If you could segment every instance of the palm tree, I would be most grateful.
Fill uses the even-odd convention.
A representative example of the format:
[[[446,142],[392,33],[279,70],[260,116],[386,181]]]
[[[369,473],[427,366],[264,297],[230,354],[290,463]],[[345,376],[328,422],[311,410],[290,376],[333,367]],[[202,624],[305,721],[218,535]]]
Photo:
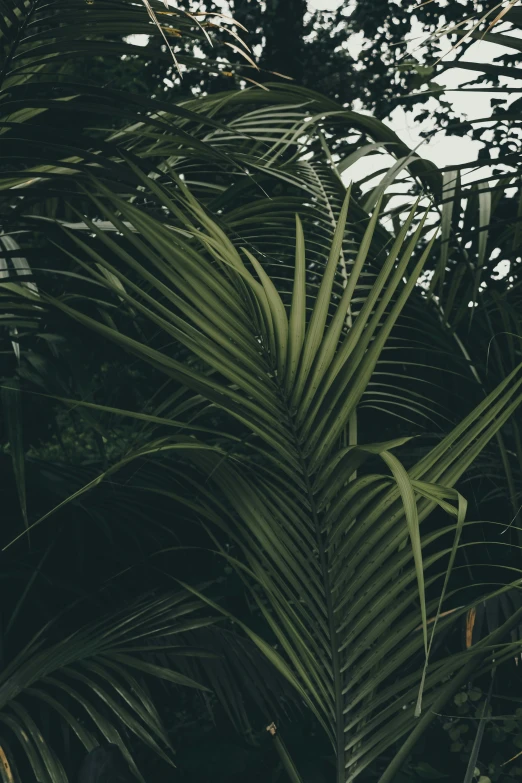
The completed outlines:
[[[128,309],[158,329],[159,343],[141,342],[118,324],[109,325],[63,300],[17,288],[24,298],[49,304],[116,343],[182,385],[172,400],[168,417],[148,416],[150,426],[164,425],[172,432],[143,443],[110,471],[145,455],[174,461],[177,479],[166,492],[179,500],[195,468],[200,477],[195,500],[191,489],[185,496],[222,553],[244,579],[278,643],[278,651],[246,628],[246,632],[294,686],[330,736],[337,756],[337,781],[351,780],[405,734],[410,735],[381,779],[389,780],[412,742],[438,709],[479,664],[492,659],[491,647],[509,627],[518,623],[518,612],[487,640],[463,654],[451,654],[427,663],[435,639],[465,608],[440,619],[464,521],[465,502],[453,486],[520,403],[520,382],[518,368],[432,449],[406,467],[392,452],[406,443],[409,437],[362,445],[357,438],[356,411],[379,358],[433,248],[433,239],[417,254],[423,220],[409,240],[407,231],[415,216],[414,207],[392,245],[371,288],[363,294],[358,287],[380,211],[377,205],[362,241],[341,298],[331,299],[350,201],[347,193],[326,265],[309,312],[306,304],[309,279],[303,230],[297,218],[293,288],[288,310],[273,279],[248,249],[241,255],[174,173],[170,190],[142,175],[151,196],[173,216],[170,227],[93,181],[90,197],[103,220],[119,232],[121,242],[86,217],[92,240],[83,239],[68,229],[60,244],[98,284],[103,282]],[[437,506],[456,519],[433,527],[423,522]],[[230,424],[213,433],[207,422],[213,408],[221,410]],[[195,357],[182,361],[167,347],[173,339]],[[357,296],[358,312],[346,319]],[[428,616],[436,617],[429,630]]]
[[[60,468],[64,489],[57,507],[67,510],[132,464],[135,488],[186,511],[206,541],[240,576],[262,622],[258,633],[240,618],[235,624],[320,722],[336,754],[336,781],[350,781],[378,759],[382,782],[391,780],[414,742],[453,693],[475,673],[512,656],[518,642],[504,644],[505,634],[520,621],[518,610],[489,635],[462,654],[451,641],[451,628],[468,609],[455,576],[480,527],[465,519],[466,503],[456,486],[493,439],[506,452],[501,430],[508,422],[510,438],[522,392],[516,350],[491,385],[479,378],[450,323],[447,304],[417,285],[424,270],[435,267],[437,235],[429,220],[448,181],[376,120],[347,111],[311,92],[290,86],[163,102],[73,83],[57,66],[63,56],[131,52],[120,36],[143,32],[163,36],[139,4],[95,3],[77,10],[5,4],[2,37],[8,43],[3,75],[5,155],[24,162],[2,170],[4,246],[3,310],[15,348],[8,373],[79,410],[97,436],[101,457],[86,469]],[[118,721],[150,746],[166,737],[140,683],[135,696],[133,669],[195,687],[196,680],[151,663],[150,651],[108,647],[106,623],[68,635],[42,654],[31,646],[12,665],[31,672],[1,708],[17,740],[28,727],[33,742],[21,745],[36,776],[52,783],[69,779],[18,697],[33,696],[35,676],[43,678],[42,698],[77,732],[86,750],[96,744],[58,698],[63,676],[82,679],[82,694],[66,691],[90,716],[98,732],[113,740]],[[165,385],[158,399],[132,410],[71,395],[51,385],[39,339],[49,323],[73,346],[73,331],[113,345],[121,358],[130,355]],[[11,383],[4,393],[12,458],[22,509],[22,525],[5,544],[46,533],[50,514],[28,514],[19,386]],[[372,193],[347,192],[342,175],[359,156],[386,144],[399,160]],[[231,610],[204,587],[172,573],[184,598],[157,598],[148,612],[170,607],[162,632],[174,635],[178,618],[172,602],[193,599],[190,612],[210,606],[214,617],[234,620]],[[473,387],[473,402],[464,401],[453,427],[437,397],[431,374],[447,370],[455,341],[461,349],[454,375]],[[401,171],[407,171],[424,201],[394,210],[385,191]],[[108,416],[135,424],[121,449],[108,452],[99,422]],[[346,159],[336,161],[327,149],[330,136],[348,128],[360,135]],[[148,521],[136,513],[128,489],[115,493],[117,507],[132,515],[139,542],[146,540]],[[445,262],[449,201],[444,198],[439,273]],[[137,635],[148,634],[149,614],[130,611]],[[461,312],[474,299],[480,280],[475,273],[467,300],[451,299]],[[297,768],[279,745],[289,775],[299,781]],[[79,132],[63,132],[64,117],[73,116]],[[171,538],[157,535],[157,549],[173,550]],[[103,714],[90,707],[93,693],[106,704]],[[100,695],[100,678],[117,691]],[[14,753],[3,749],[14,777]],[[190,19],[175,20],[199,33]],[[479,267],[484,265],[484,242],[480,242]],[[427,363],[426,378],[412,380]],[[507,591],[512,575],[496,591]],[[116,660],[118,681],[110,679]]]

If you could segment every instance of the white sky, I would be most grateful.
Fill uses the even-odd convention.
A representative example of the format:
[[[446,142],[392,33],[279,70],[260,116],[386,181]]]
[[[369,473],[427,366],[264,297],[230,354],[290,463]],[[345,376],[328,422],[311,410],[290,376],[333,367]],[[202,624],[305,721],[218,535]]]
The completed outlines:
[[[309,0],[308,7],[310,11],[321,10],[334,10],[340,4],[339,0]]]

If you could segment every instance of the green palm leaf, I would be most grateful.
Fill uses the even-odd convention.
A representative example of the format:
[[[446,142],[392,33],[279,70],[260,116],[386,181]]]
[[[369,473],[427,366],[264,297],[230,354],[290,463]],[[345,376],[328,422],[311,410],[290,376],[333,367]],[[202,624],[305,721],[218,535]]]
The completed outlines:
[[[241,450],[229,453],[226,434],[218,445],[179,433],[145,445],[137,454],[159,455],[168,452],[195,466],[201,475],[199,510],[216,542],[232,540],[240,554],[236,559],[225,554],[249,586],[261,585],[267,602],[256,601],[282,652],[245,629],[263,652],[296,687],[330,735],[337,755],[337,781],[350,781],[401,737],[413,732],[422,703],[421,724],[425,726],[435,705],[452,694],[463,673],[488,657],[488,646],[478,646],[465,656],[452,655],[429,662],[428,615],[441,612],[463,523],[464,504],[454,486],[522,401],[522,380],[518,367],[430,452],[407,467],[392,453],[405,439],[381,444],[343,445],[345,430],[360,403],[391,332],[410,298],[435,241],[418,251],[423,225],[408,239],[414,209],[392,243],[373,285],[349,325],[339,329],[347,314],[354,285],[348,276],[346,295],[336,302],[330,324],[326,317],[335,266],[339,265],[344,221],[340,222],[312,313],[303,318],[302,270],[306,247],[298,221],[294,289],[288,306],[257,258],[249,251],[244,262],[222,231],[182,185],[175,201],[158,184],[153,190],[174,215],[185,205],[184,233],[174,231],[97,184],[101,198],[93,197],[101,218],[114,224],[125,235],[125,247],[91,223],[95,237],[91,242],[68,231],[67,253],[127,306],[198,358],[193,367],[179,362],[165,350],[145,344],[64,301],[43,296],[45,301],[151,364],[236,420],[246,433]],[[438,505],[456,521],[432,530],[422,524]],[[377,223],[371,222],[351,273],[357,277]],[[437,632],[445,629],[459,613],[437,620]],[[6,282],[3,286],[31,299],[32,293]]]
[[[56,752],[32,716],[35,704],[45,705],[63,726],[74,733],[87,752],[104,740],[118,745],[137,779],[144,780],[129,750],[126,735],[134,735],[172,765],[170,744],[157,711],[140,679],[145,675],[166,680],[177,685],[205,690],[204,686],[179,671],[148,662],[139,651],[152,651],[169,636],[169,648],[183,649],[183,634],[188,626],[187,617],[193,617],[193,627],[213,624],[214,620],[201,617],[202,602],[196,601],[188,594],[180,593],[157,599],[142,599],[125,610],[62,636],[59,641],[49,640],[53,630],[52,624],[43,628],[5,665],[0,677],[0,722],[2,726],[2,751],[9,770],[11,774],[10,783],[21,783],[22,779],[16,769],[29,765],[37,779],[49,783],[66,783],[70,780]]]
[[[205,157],[206,144],[176,124],[177,119],[193,119],[194,126],[219,127],[219,122],[203,118],[180,106],[132,93],[123,93],[80,76],[82,63],[97,58],[147,57],[164,61],[166,68],[173,63],[220,71],[216,63],[176,53],[174,44],[182,38],[185,48],[204,45],[211,40],[209,33],[193,15],[168,7],[159,0],[146,0],[136,3],[129,0],[114,0],[88,3],[81,0],[59,0],[50,4],[37,0],[5,0],[0,9],[0,135],[2,139],[2,160],[10,164],[3,169],[0,188],[25,187],[40,188],[39,202],[60,192],[73,173],[79,176],[93,166],[100,168],[113,183],[126,181],[128,175],[118,171],[123,141],[113,138],[117,129],[139,122],[142,135],[163,136],[172,146],[196,149]],[[146,35],[149,42],[146,47],[135,46],[132,37]],[[128,148],[135,146],[135,134],[128,133]],[[227,32],[225,22],[212,29]]]

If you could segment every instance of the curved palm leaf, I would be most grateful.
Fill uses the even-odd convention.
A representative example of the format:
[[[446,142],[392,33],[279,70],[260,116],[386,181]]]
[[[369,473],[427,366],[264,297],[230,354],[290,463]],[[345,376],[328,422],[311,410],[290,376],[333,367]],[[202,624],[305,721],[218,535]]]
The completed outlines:
[[[119,127],[141,119],[143,134],[165,135],[175,147],[181,141],[187,152],[195,148],[204,153],[205,146],[181,128],[173,129],[170,119],[193,117],[197,124],[202,119],[170,102],[155,101],[146,96],[119,92],[108,85],[100,85],[80,76],[81,63],[98,58],[151,57],[184,66],[189,65],[219,71],[220,65],[200,58],[175,54],[171,44],[181,39],[190,41],[192,45],[204,45],[216,31],[226,30],[226,20],[219,24],[203,22],[182,10],[174,9],[157,0],[115,0],[87,3],[82,0],[57,0],[47,3],[36,0],[6,0],[0,9],[0,135],[2,139],[2,164],[1,189],[28,187],[43,189],[44,198],[69,186],[72,172],[81,173],[94,166],[115,183],[126,179],[125,170],[117,174],[122,145],[105,141]],[[150,43],[145,47],[136,46],[131,40],[134,35],[147,35]]]
[[[143,422],[155,430],[154,442],[145,428],[139,456],[172,455],[180,478],[189,464],[206,477],[194,509],[215,533],[217,545],[233,540],[240,555],[234,565],[249,584],[262,584],[268,603],[259,606],[279,641],[282,656],[255,636],[258,645],[298,689],[330,733],[338,756],[338,781],[352,778],[412,727],[419,686],[429,707],[439,703],[487,652],[488,639],[465,658],[442,658],[425,671],[429,642],[426,612],[440,612],[463,519],[463,504],[452,486],[514,412],[519,401],[519,347],[511,349],[509,366],[499,366],[500,385],[457,428],[419,461],[403,452],[408,471],[391,452],[405,440],[358,446],[357,415],[365,406],[422,413],[426,400],[410,383],[416,358],[404,355],[418,339],[420,353],[436,338],[443,356],[454,337],[452,320],[442,315],[455,309],[462,324],[468,301],[476,300],[488,261],[487,228],[494,205],[484,187],[476,194],[480,212],[475,262],[461,277],[443,274],[450,258],[453,182],[414,155],[379,121],[347,111],[307,90],[273,86],[268,100],[257,90],[168,104],[117,94],[106,88],[71,83],[60,68],[65,58],[136,52],[121,36],[144,32],[160,39],[178,29],[199,36],[201,28],[169,9],[163,32],[155,25],[162,4],[151,3],[153,21],[141,5],[124,2],[40,4],[4,2],[0,30],[4,52],[0,119],[6,159],[1,186],[16,191],[5,200],[5,230],[27,228],[24,216],[38,214],[80,221],[60,240],[76,269],[97,282],[97,292],[81,309],[67,296],[56,301],[10,282],[5,285],[7,314],[20,293],[31,311],[52,303],[186,387]],[[441,260],[434,281],[441,289],[440,301],[428,297],[433,316],[426,329],[425,300],[415,284],[432,251],[425,225],[415,211],[389,232],[380,220],[379,197],[404,170],[410,170],[421,193],[445,188]],[[364,200],[352,198],[345,232],[347,203],[339,174],[355,160],[353,149],[335,165],[326,145],[338,128],[349,128],[398,155],[397,165]],[[70,699],[88,686],[110,710],[117,706],[129,731],[155,738],[150,725],[138,727],[129,709],[129,659],[116,696],[107,687],[107,661],[68,666],[65,676]],[[22,742],[24,730],[36,738],[25,747],[34,772],[42,781],[66,779],[53,753],[41,750],[28,712],[18,702],[7,715],[7,730]],[[436,505],[456,516],[458,523],[433,530],[421,523]],[[234,437],[205,425],[216,407],[236,420]],[[55,709],[63,682],[53,672],[46,703]],[[131,326],[132,319],[148,323],[157,332],[150,344]],[[79,122],[73,143],[60,127],[72,118]],[[80,192],[66,211],[62,206],[82,181],[93,197]],[[516,335],[506,303],[497,310]],[[90,721],[105,718],[90,701]],[[167,422],[175,436],[158,435]],[[457,371],[470,369],[466,354]],[[494,387],[479,382],[481,396]],[[427,712],[411,736],[426,725]],[[182,183],[188,183],[205,209]]]
[[[250,637],[292,683],[325,727],[337,753],[337,781],[351,780],[406,733],[413,737],[432,719],[432,712],[489,653],[504,628],[463,655],[444,656],[427,666],[433,638],[428,632],[427,614],[437,613],[436,630],[444,629],[459,613],[439,620],[464,519],[465,503],[453,486],[522,401],[522,380],[518,367],[449,434],[407,469],[392,452],[408,439],[361,445],[345,431],[363,396],[391,332],[412,294],[435,239],[418,253],[424,220],[409,237],[415,207],[398,232],[372,285],[347,324],[351,303],[371,242],[376,222],[369,223],[342,293],[332,307],[332,290],[341,255],[350,200],[346,194],[327,261],[308,313],[306,307],[306,246],[301,224],[297,218],[293,289],[289,299],[248,248],[241,253],[178,179],[177,201],[159,184],[150,184],[153,193],[183,224],[183,231],[172,229],[98,185],[92,199],[102,219],[111,222],[125,240],[119,242],[85,218],[94,236],[90,241],[69,230],[65,249],[84,270],[159,331],[160,341],[149,345],[127,334],[123,321],[119,327],[104,324],[86,311],[47,296],[44,300],[171,377],[195,394],[193,405],[178,405],[177,433],[143,445],[137,454],[171,454],[196,467],[202,476],[198,501],[190,500],[220,547],[222,541],[233,542],[239,557],[228,557],[248,584],[262,586],[265,599],[257,604],[280,646],[281,654],[252,632]],[[210,403],[235,419],[243,430],[239,445],[225,433],[200,435],[183,424],[184,411]],[[424,521],[437,506],[456,518],[456,523],[430,528]],[[179,362],[164,342],[183,345],[195,360]],[[32,293],[6,282],[7,289],[30,299]],[[414,730],[423,698],[426,711]]]
[[[59,641],[52,641],[53,625],[45,626],[16,654],[8,660],[0,675],[0,718],[5,779],[18,783],[28,777],[20,777],[19,768],[43,783],[66,783],[70,779],[44,729],[39,727],[33,716],[35,704],[48,710],[67,732],[72,733],[87,752],[105,740],[118,746],[136,778],[144,781],[128,748],[128,736],[135,736],[172,765],[169,741],[157,711],[141,679],[145,676],[159,678],[178,685],[205,690],[204,686],[174,668],[151,663],[143,653],[167,646],[179,653],[186,649],[183,633],[213,623],[211,618],[200,615],[204,604],[186,592],[160,598],[139,600],[125,610],[63,635]]]

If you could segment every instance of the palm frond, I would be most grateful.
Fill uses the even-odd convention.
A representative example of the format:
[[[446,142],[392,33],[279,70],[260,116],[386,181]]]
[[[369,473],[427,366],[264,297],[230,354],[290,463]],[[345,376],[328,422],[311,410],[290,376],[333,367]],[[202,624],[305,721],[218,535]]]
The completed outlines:
[[[104,741],[118,745],[136,779],[144,780],[129,750],[128,737],[136,737],[161,756],[167,763],[172,764],[170,744],[158,713],[142,680],[144,676],[159,678],[176,685],[205,690],[204,686],[170,666],[166,667],[149,662],[142,651],[152,651],[168,637],[168,647],[179,652],[184,649],[183,631],[212,624],[212,618],[201,618],[202,603],[188,594],[177,593],[160,598],[139,600],[123,611],[90,623],[53,641],[53,625],[45,626],[16,654],[9,659],[0,676],[0,723],[2,727],[2,746],[13,783],[20,783],[31,773],[45,783],[67,783],[71,778],[60,760],[55,744],[32,716],[36,704],[47,710],[88,752]]]
[[[347,324],[347,316],[377,222],[371,221],[329,320],[334,280],[340,263],[350,198],[346,194],[328,257],[308,314],[303,304],[307,245],[298,220],[292,291],[285,294],[251,251],[240,252],[179,179],[176,192],[151,183],[152,193],[184,226],[176,231],[97,184],[98,196],[90,195],[101,219],[111,222],[124,238],[123,245],[85,219],[95,237],[90,241],[70,230],[60,244],[75,262],[163,335],[156,346],[144,343],[66,301],[44,296],[45,302],[121,346],[236,420],[244,432],[241,449],[235,451],[225,433],[207,440],[182,431],[146,444],[123,460],[168,453],[197,468],[201,478],[198,512],[217,543],[232,541],[239,555],[225,555],[249,586],[262,586],[265,602],[256,597],[258,607],[281,649],[277,652],[245,627],[246,632],[296,688],[324,726],[337,752],[337,781],[351,780],[403,736],[413,731],[422,702],[428,724],[433,706],[450,696],[475,665],[488,659],[487,641],[462,655],[450,655],[429,663],[431,646],[427,617],[442,610],[464,520],[465,505],[454,486],[522,401],[519,366],[449,434],[407,468],[392,452],[408,440],[401,437],[378,444],[343,443],[348,423],[358,408],[394,327],[412,296],[435,239],[417,252],[424,229],[423,219],[410,236],[415,206],[389,248],[372,285]],[[424,522],[438,506],[457,521],[432,528]],[[161,343],[181,344],[195,359],[181,364]],[[459,614],[437,619],[436,632],[446,629]],[[32,295],[11,282],[3,286],[28,298]]]
[[[172,133],[171,118],[176,117],[199,119],[190,112],[172,104],[136,94],[123,93],[79,76],[82,62],[92,63],[96,58],[151,57],[179,67],[195,66],[219,72],[219,64],[176,53],[171,45],[181,38],[195,45],[204,45],[216,31],[226,30],[223,24],[210,26],[210,32],[193,16],[181,10],[166,7],[160,0],[115,0],[87,3],[82,0],[48,3],[37,0],[6,0],[1,9],[0,24],[0,45],[2,53],[0,76],[0,130],[3,158],[1,188],[41,188],[47,196],[70,186],[71,173],[80,174],[93,166],[101,168],[113,183],[126,179],[124,171],[117,174],[122,142],[110,143],[116,128],[141,121],[143,134],[165,135],[174,146],[182,139],[187,152],[192,145],[203,151],[206,147],[181,128]],[[142,47],[133,44],[133,36],[147,36],[148,46]],[[207,124],[217,125],[208,119]]]

